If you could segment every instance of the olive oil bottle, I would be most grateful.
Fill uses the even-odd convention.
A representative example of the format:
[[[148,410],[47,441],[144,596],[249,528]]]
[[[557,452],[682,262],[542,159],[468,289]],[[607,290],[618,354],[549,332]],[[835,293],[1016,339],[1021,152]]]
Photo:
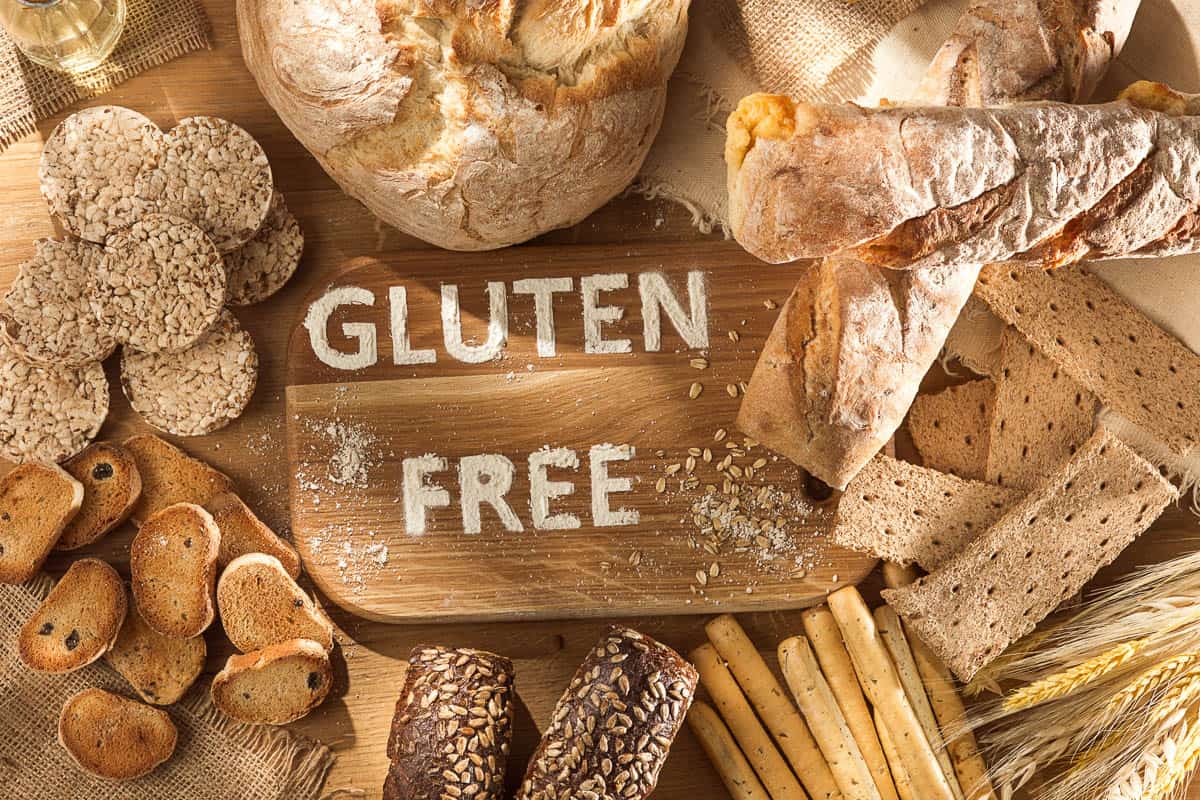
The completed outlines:
[[[18,47],[31,61],[51,69],[71,73],[82,73],[99,66],[113,51],[122,33],[126,16],[126,0],[0,0],[0,21]]]

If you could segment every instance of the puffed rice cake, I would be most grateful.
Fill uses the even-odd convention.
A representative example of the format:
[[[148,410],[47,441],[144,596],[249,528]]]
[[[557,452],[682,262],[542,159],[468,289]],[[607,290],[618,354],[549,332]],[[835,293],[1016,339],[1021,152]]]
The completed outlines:
[[[274,189],[271,169],[264,150],[245,130],[226,120],[205,116],[184,118],[164,136],[164,153],[157,167],[143,172],[137,179],[137,197],[159,212],[192,220],[208,234],[221,252],[231,252],[254,237],[267,216]]]
[[[34,461],[57,463],[81,452],[97,435],[107,415],[109,406],[109,389],[102,366],[96,362],[80,368],[38,367],[22,361],[8,344],[0,341],[0,456],[17,462]]]
[[[144,353],[183,351],[199,341],[217,322],[226,299],[226,278],[222,259],[212,242],[199,227],[181,218],[151,213],[110,236],[106,249],[107,257],[94,274],[91,288],[93,309],[103,325],[118,342]]]
[[[304,240],[299,223],[287,207],[283,195],[275,190],[267,217],[255,237],[240,248],[224,256],[228,282],[228,301],[231,305],[244,306],[265,300],[285,285],[295,272],[302,255]]]
[[[136,197],[136,182],[140,174],[157,166],[163,152],[164,137],[160,129],[142,114],[120,106],[100,106],[82,110],[64,119],[54,130],[43,147],[39,169],[41,191],[53,215],[72,233],[91,242],[103,243],[111,231],[130,224],[143,210]]]
[[[35,255],[20,266],[18,275],[5,297],[0,312],[0,333],[18,356],[33,364],[76,367],[107,358],[115,350],[116,342],[104,329],[90,304],[90,276],[96,272],[105,255],[102,246],[69,237],[65,240],[43,239],[35,243]]]
[[[240,416],[249,402],[256,386],[259,362],[252,338],[239,324],[233,314],[225,310],[215,328],[191,349],[177,353],[143,354],[125,348],[121,361],[121,378],[124,392],[134,410],[150,425],[167,433],[182,436],[199,436],[218,430]]]

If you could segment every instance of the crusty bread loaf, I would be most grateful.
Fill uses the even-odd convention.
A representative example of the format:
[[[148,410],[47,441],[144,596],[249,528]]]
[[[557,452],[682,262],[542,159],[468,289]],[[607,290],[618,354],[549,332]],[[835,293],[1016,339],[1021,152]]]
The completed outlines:
[[[350,5],[324,0],[242,0],[236,8],[244,58],[262,93],[292,132],[342,187],[388,223],[439,246],[462,250],[481,250],[512,244],[578,221],[623,190],[636,175],[662,120],[668,78],[678,60],[686,33],[688,0],[580,3],[544,0],[521,3],[411,3],[395,0]]]
[[[82,504],[84,492],[83,486],[60,467],[26,462],[16,467],[0,479],[0,583],[22,583],[35,575],[69,523],[77,514]]]
[[[73,695],[64,704],[59,720],[58,738],[61,745],[83,769],[102,778],[115,781],[131,780],[149,773],[173,755],[179,733],[166,712],[97,688],[90,688]]]
[[[250,553],[263,553],[274,557],[279,560],[289,575],[294,578],[300,577],[301,562],[294,548],[276,534],[260,520],[238,495],[230,491],[216,495],[203,504],[212,515],[221,533],[220,551],[218,558],[219,565],[224,567],[238,557]]]
[[[131,585],[136,607],[143,620],[162,635],[182,639],[196,637],[209,627],[215,616],[214,589],[220,533],[208,512],[199,506],[188,503],[177,503],[158,512],[144,522],[130,546]]]
[[[234,646],[243,652],[263,649],[269,645],[292,639],[307,639],[318,642],[327,651],[333,646],[333,624],[315,601],[299,587],[276,558],[262,553],[251,553],[235,559],[221,574],[217,589],[217,602],[224,631]]]
[[[140,475],[132,455],[122,447],[108,442],[96,442],[65,463],[64,467],[84,488],[84,496],[80,511],[63,532],[57,544],[57,549],[64,550],[76,549],[92,543],[105,535],[127,520],[141,494],[142,484]]]
[[[224,668],[214,677],[211,688],[212,703],[228,716],[246,723],[282,725],[302,718],[323,702],[332,687],[332,670],[327,652],[317,643],[302,638],[272,645],[259,651],[229,657]]]
[[[474,800],[500,800],[505,796],[504,779],[511,744],[515,673],[510,659],[484,651],[423,645],[411,650],[404,683],[394,714],[387,749],[390,764],[383,788],[383,800],[420,800],[444,797],[468,797]]]
[[[989,427],[996,390],[995,384],[990,379],[980,379],[953,386],[936,393],[918,395],[912,404],[906,420],[908,429],[924,466],[970,480],[984,480],[987,467],[990,433]]]
[[[226,476],[198,459],[192,457],[160,437],[152,435],[139,435],[128,439],[122,444],[133,456],[142,480],[142,494],[131,515],[134,522],[139,525],[152,515],[173,504],[185,502],[203,505],[219,494],[232,490],[232,481]]]
[[[41,672],[62,673],[73,671],[93,662],[110,649],[126,617],[128,605],[124,584],[117,572],[105,562],[98,559],[86,558],[74,562],[21,629],[18,638],[18,650],[21,661],[30,668]]]
[[[203,671],[207,653],[206,641],[203,636],[184,639],[162,636],[145,622],[131,602],[130,607],[116,640],[105,655],[105,661],[123,677],[145,702],[157,705],[169,705],[179,701]]]

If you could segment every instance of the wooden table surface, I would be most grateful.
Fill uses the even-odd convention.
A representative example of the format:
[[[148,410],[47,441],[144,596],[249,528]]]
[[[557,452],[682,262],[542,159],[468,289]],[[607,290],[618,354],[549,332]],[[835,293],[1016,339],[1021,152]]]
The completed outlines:
[[[261,96],[240,58],[232,0],[203,0],[214,27],[214,50],[186,56],[135,78],[100,100],[141,110],[165,128],[193,113],[223,116],[243,126],[261,142],[270,157],[279,185],[306,232],[306,254],[298,275],[280,295],[237,315],[257,340],[263,367],[254,403],[241,420],[213,435],[180,443],[232,476],[248,501],[268,523],[285,532],[289,523],[282,411],[286,342],[303,297],[348,258],[366,255],[380,257],[430,247],[377,222],[358,204],[344,195],[291,136]],[[330,612],[340,631],[336,657],[338,684],[333,697],[292,729],[327,742],[338,753],[325,790],[362,789],[351,796],[378,797],[386,768],[385,743],[407,653],[415,643],[431,642],[487,648],[511,656],[517,664],[519,697],[514,764],[523,764],[571,673],[607,624],[604,620],[479,625],[393,626],[360,620],[334,607]],[[36,173],[41,144],[62,115],[40,125],[38,130],[0,155],[0,288],[8,285],[36,238],[56,233],[38,191]],[[544,236],[537,244],[554,245],[693,241],[699,238],[686,212],[673,205],[625,197],[611,203],[578,226]],[[676,744],[655,796],[661,800],[724,797],[724,789],[686,729]],[[1105,575],[1183,551],[1197,531],[1196,517],[1174,509]],[[659,617],[629,620],[633,626],[685,652],[702,642],[704,617]],[[798,610],[747,615],[741,619],[764,651],[800,629]],[[146,430],[117,390],[102,438],[120,438]],[[122,530],[88,550],[127,570],[130,530]],[[209,631],[209,674],[218,670],[232,649],[218,631]],[[55,555],[47,569],[60,575],[70,559]],[[711,247],[735,252],[736,244],[712,236]],[[878,586],[874,576],[865,583],[864,594],[873,595]],[[519,781],[520,767],[515,767],[509,781]]]

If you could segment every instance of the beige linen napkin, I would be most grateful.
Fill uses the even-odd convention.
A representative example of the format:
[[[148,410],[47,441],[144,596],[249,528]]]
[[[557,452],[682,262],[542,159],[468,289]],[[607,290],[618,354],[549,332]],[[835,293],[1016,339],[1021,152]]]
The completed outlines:
[[[44,575],[23,586],[0,585],[0,797],[46,800],[227,800],[315,800],[334,756],[327,746],[275,727],[239,725],[223,717],[208,701],[206,678],[178,704],[165,708],[180,731],[174,758],[146,777],[127,783],[106,782],[81,771],[57,741],[57,722],[64,699],[85,688],[98,687],[136,698],[121,678],[101,661],[68,675],[44,675],[31,670],[18,660],[17,631],[52,587],[52,580]]]

